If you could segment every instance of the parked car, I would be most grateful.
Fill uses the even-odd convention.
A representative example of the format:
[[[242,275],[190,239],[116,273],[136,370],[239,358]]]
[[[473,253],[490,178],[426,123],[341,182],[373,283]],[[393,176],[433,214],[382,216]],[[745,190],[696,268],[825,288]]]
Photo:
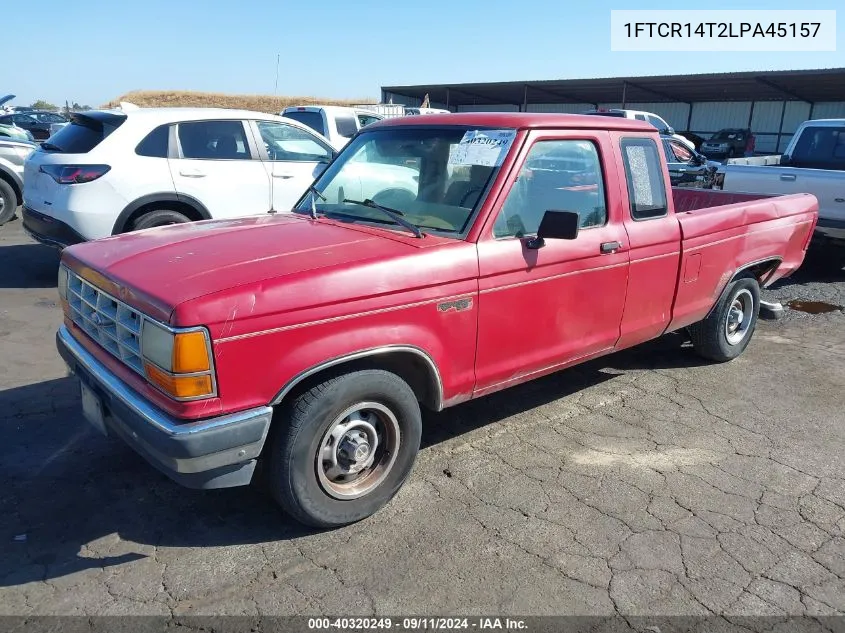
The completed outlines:
[[[385,120],[362,129],[298,201],[293,213],[160,228],[70,247],[63,252],[57,283],[65,318],[57,334],[58,351],[81,381],[82,411],[96,429],[122,439],[173,479],[190,487],[215,488],[249,484],[260,461],[268,489],[291,517],[322,528],[347,524],[375,513],[395,495],[411,472],[421,439],[421,406],[439,410],[671,332],[688,329],[697,354],[717,363],[742,354],[754,333],[762,287],[789,275],[801,265],[817,215],[818,201],[809,193],[768,199],[668,186],[658,133],[651,125],[623,119],[523,113],[466,113]],[[369,174],[378,175],[383,158],[420,165],[416,193],[387,190],[366,201],[325,195],[359,162],[373,160]]]
[[[51,135],[51,124],[64,122],[67,120],[62,116],[54,112],[33,111],[29,112],[19,112],[0,116],[0,124],[10,125],[30,131],[36,140],[46,140]]]
[[[819,216],[814,242],[818,245],[831,244],[845,266],[845,119],[818,119],[806,121],[799,126],[782,156],[778,165],[758,165],[728,164],[722,167],[717,177],[716,186],[724,191],[781,194],[804,192],[813,193],[819,200]]]
[[[831,245],[831,260],[845,266],[845,119],[814,119],[800,124],[779,161],[773,164],[757,165],[728,164],[720,168],[720,172],[716,177],[716,186],[725,191],[764,193],[779,195],[800,192],[812,193],[819,201],[819,218],[813,242],[815,246]]]
[[[407,116],[423,115],[438,114],[448,114],[452,112],[446,109],[442,109],[426,107],[404,107],[404,114]]]
[[[17,96],[9,93],[8,95],[0,96],[0,114],[5,113],[9,113],[13,111],[10,107],[6,105]]]
[[[22,204],[23,176],[25,159],[36,149],[37,145],[33,142],[26,140],[14,139],[6,137],[0,137],[0,226],[14,217],[17,208]]]
[[[34,137],[30,131],[11,125],[0,124],[0,138],[7,138],[15,140],[20,140],[34,142]]]
[[[281,116],[300,122],[330,140],[335,147],[343,147],[362,127],[383,119],[382,115],[371,111],[355,108],[340,106],[325,106],[316,105],[312,106],[290,106],[280,113]]]
[[[701,145],[705,142],[705,138],[691,131],[685,131],[676,131],[676,133],[691,142],[697,152],[701,152]]]
[[[691,149],[672,136],[661,135],[672,187],[712,188],[721,163],[709,160],[703,155]]]
[[[703,143],[701,147],[701,152],[710,158],[721,160],[736,157],[740,157],[753,154],[756,140],[750,129],[732,128],[721,130],[715,134],[708,140]]]
[[[647,122],[657,129],[662,134],[672,136],[682,143],[688,146],[690,149],[695,150],[695,146],[693,142],[686,138],[676,133],[674,129],[661,117],[653,113],[627,109],[607,109],[602,108],[585,111],[581,114],[633,119]]]
[[[74,243],[162,225],[209,219],[240,217],[276,211],[289,211],[317,174],[337,153],[329,141],[296,121],[258,112],[204,108],[128,108],[119,110],[74,113],[70,124],[57,132],[31,156],[26,165],[23,218],[25,228],[35,240],[61,248]]]

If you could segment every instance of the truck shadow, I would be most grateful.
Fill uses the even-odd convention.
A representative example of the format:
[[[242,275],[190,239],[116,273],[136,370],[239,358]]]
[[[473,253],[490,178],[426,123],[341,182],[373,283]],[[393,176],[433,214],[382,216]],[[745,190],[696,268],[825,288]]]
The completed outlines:
[[[75,378],[64,378],[0,391],[0,461],[4,486],[0,495],[0,514],[5,520],[0,535],[0,587],[57,578],[85,570],[107,568],[154,555],[150,547],[196,547],[262,543],[306,537],[317,532],[289,520],[258,486],[242,489],[202,491],[188,490],[169,481],[122,443],[97,435],[81,417]],[[435,414],[426,415],[422,446],[426,449],[466,431],[483,427],[612,379],[616,375],[605,368],[623,370],[657,366],[691,366],[699,363],[688,350],[680,349],[682,338],[670,336],[642,347],[592,362]]]
[[[55,288],[57,284],[57,274],[60,256],[59,251],[50,247],[35,243],[0,246],[0,272],[0,289]],[[4,227],[0,227],[1,233]]]

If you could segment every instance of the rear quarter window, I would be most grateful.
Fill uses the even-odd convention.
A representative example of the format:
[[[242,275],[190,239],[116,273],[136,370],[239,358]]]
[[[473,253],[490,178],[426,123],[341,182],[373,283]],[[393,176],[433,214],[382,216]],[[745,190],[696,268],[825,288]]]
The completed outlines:
[[[358,129],[356,118],[351,115],[342,114],[335,117],[335,121],[338,134],[344,137],[352,137],[357,133]]]
[[[136,148],[136,154],[142,156],[164,158],[168,156],[169,137],[170,125],[163,125],[156,128],[152,131],[140,142]]]
[[[668,215],[668,206],[665,185],[663,177],[663,167],[657,147],[652,139],[644,138],[628,138],[622,140],[621,145],[629,198],[631,215],[633,220],[646,220],[662,217]]]
[[[106,121],[101,121],[88,117],[77,117],[49,138],[48,151],[59,151],[72,154],[83,154],[91,151],[123,123],[126,117],[116,117]]]

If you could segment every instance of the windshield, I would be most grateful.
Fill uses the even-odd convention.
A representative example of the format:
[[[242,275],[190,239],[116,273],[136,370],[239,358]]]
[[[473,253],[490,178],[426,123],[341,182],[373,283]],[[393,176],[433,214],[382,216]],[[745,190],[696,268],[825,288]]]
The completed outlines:
[[[462,127],[425,127],[385,128],[361,132],[315,182],[314,187],[319,194],[307,193],[293,211],[310,215],[313,203],[316,212],[344,221],[372,223],[402,230],[400,225],[383,212],[360,204],[368,200],[397,212],[408,222],[427,232],[439,232],[448,236],[459,236],[465,232],[513,142],[516,132],[512,129],[493,130]]]

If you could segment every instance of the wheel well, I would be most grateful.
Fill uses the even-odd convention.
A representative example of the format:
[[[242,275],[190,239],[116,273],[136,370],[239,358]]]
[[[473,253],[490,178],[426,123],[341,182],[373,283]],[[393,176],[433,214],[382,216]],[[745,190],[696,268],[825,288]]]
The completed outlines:
[[[760,286],[764,287],[767,281],[777,269],[781,262],[781,258],[773,258],[744,266],[737,271],[733,276],[732,281],[743,276],[752,275],[756,278]]]
[[[185,202],[173,200],[164,200],[160,201],[155,201],[144,204],[136,209],[124,219],[120,226],[115,227],[114,234],[126,232],[135,220],[150,211],[160,209],[166,209],[180,212],[193,221],[199,221],[205,219],[203,215],[193,206]]]
[[[22,192],[15,181],[8,175],[4,172],[0,170],[0,179],[4,180],[11,187],[15,194],[17,202],[17,205],[21,205],[23,202],[22,196]]]
[[[341,362],[313,373],[296,383],[283,397],[279,404],[290,399],[335,376],[366,369],[379,369],[393,373],[408,383],[420,403],[425,407],[436,411],[441,407],[439,379],[432,366],[417,353],[406,351],[394,351],[375,354],[361,358]]]

